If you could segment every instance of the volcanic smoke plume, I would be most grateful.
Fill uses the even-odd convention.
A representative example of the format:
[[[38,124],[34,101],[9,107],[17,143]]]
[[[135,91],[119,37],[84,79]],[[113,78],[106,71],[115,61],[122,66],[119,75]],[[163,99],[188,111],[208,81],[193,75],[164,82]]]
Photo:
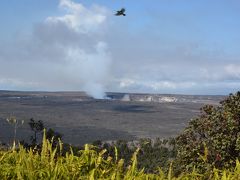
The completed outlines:
[[[95,98],[103,98],[105,93],[104,92],[104,85],[107,80],[109,73],[108,69],[110,68],[111,60],[110,55],[107,50],[107,43],[101,40],[102,33],[104,32],[104,27],[106,24],[107,15],[107,11],[105,8],[98,6],[93,6],[89,9],[80,4],[72,2],[71,0],[61,0],[59,6],[59,7],[67,12],[64,16],[56,17],[48,17],[43,25],[45,34],[53,29],[59,31],[56,38],[52,40],[58,43],[58,44],[64,51],[63,57],[66,64],[63,68],[70,80],[74,80],[78,84],[79,82],[79,87]]]
[[[108,51],[108,46],[103,37],[106,31],[107,24],[107,20],[109,13],[107,9],[101,6],[94,5],[90,7],[86,7],[79,3],[76,3],[70,0],[60,0],[58,5],[62,16],[54,16],[48,17],[40,23],[35,24],[32,31],[31,29],[28,35],[22,34],[12,42],[0,48],[0,61],[1,65],[0,70],[0,83],[3,89],[5,81],[8,84],[7,89],[13,89],[28,90],[32,89],[57,91],[66,90],[70,91],[73,90],[85,91],[95,98],[104,98],[105,85],[108,81],[111,62],[110,54]],[[8,69],[2,67],[11,67],[11,71]]]

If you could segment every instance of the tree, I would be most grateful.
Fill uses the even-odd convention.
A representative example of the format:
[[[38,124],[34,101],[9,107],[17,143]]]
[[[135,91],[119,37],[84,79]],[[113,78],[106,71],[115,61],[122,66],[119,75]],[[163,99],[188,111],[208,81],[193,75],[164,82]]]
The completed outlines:
[[[150,139],[140,139],[138,146],[140,149],[138,155],[138,165],[139,169],[140,169],[144,168],[145,172],[150,173],[158,173],[159,171],[159,166],[166,174],[168,170],[172,159],[175,158],[174,139],[159,139],[159,138],[154,141]]]
[[[56,147],[57,143],[58,145],[59,140],[61,140],[63,136],[61,133],[55,131],[51,128],[49,128],[46,132],[46,139],[47,139],[52,143],[53,147]]]
[[[37,143],[37,134],[42,132],[44,128],[44,125],[42,121],[40,120],[36,121],[32,118],[31,118],[29,123],[28,123],[31,129],[34,133],[33,137],[32,135],[31,137],[32,145],[36,145]]]
[[[220,168],[226,168],[235,167],[236,160],[240,155],[240,91],[235,94],[231,94],[216,107],[209,105],[204,106],[201,110],[201,115],[195,119],[191,120],[188,126],[183,133],[176,138],[177,154],[176,162],[177,166],[176,167],[180,172],[184,170],[191,171],[195,167],[202,172],[206,172],[214,167]]]

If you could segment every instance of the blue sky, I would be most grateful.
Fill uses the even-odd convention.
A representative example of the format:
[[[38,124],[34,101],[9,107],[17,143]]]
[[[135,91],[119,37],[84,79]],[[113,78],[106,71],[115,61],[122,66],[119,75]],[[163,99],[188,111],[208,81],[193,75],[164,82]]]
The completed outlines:
[[[144,0],[135,1],[119,0],[40,0],[10,0],[12,1],[2,0],[0,4],[0,20],[1,24],[0,45],[0,89],[25,90],[83,90],[94,96],[100,96],[105,91],[135,92],[197,94],[227,94],[240,90],[240,2],[236,0],[200,0],[154,0],[150,1]],[[122,7],[126,8],[127,17],[117,17],[112,14]],[[13,71],[9,74],[10,67]],[[29,73],[33,74],[29,78]]]

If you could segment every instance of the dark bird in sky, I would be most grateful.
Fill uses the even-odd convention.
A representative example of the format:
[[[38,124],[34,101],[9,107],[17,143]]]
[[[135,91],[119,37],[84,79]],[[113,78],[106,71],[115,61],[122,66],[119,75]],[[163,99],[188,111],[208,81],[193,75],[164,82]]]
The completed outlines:
[[[120,15],[125,16],[126,16],[125,12],[125,8],[120,9],[122,10],[117,11],[115,15],[118,16],[122,16]]]

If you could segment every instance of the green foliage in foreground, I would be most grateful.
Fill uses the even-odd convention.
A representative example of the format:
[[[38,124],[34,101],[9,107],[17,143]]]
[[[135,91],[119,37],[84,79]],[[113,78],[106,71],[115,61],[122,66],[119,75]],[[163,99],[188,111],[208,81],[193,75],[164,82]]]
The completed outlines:
[[[60,151],[57,150],[44,136],[42,146],[41,152],[37,152],[33,149],[27,150],[20,146],[17,150],[13,149],[8,151],[0,151],[0,179],[85,179],[133,179],[172,179],[185,179],[183,180],[192,179],[204,179],[206,176],[199,174],[194,170],[190,173],[182,174],[178,177],[173,177],[171,164],[167,174],[165,174],[159,169],[159,173],[155,174],[150,174],[144,173],[144,169],[140,170],[137,167],[137,154],[139,149],[133,154],[131,162],[125,170],[124,165],[124,159],[118,159],[118,153],[116,150],[115,159],[109,156],[105,157],[104,158],[105,150],[98,153],[97,151],[91,149],[91,146],[85,144],[85,149],[80,151],[78,156],[74,155],[73,152],[67,153],[63,156],[61,156],[61,144],[59,145]],[[236,167],[233,171],[214,169],[207,178],[214,179],[240,179],[240,164],[237,160]]]
[[[164,140],[159,139],[159,138],[154,141],[146,138],[147,139],[141,139],[135,143],[131,142],[132,143],[126,142],[128,141],[119,140],[115,142],[107,143],[103,143],[100,141],[94,142],[95,149],[99,152],[103,150],[107,150],[105,154],[105,156],[110,156],[114,158],[115,158],[115,154],[116,148],[118,153],[118,158],[123,159],[125,163],[124,168],[126,168],[128,164],[132,163],[131,162],[132,156],[135,151],[139,148],[137,159],[138,163],[137,166],[140,170],[144,168],[144,172],[147,173],[154,173],[154,174],[159,172],[159,166],[166,173],[168,172],[169,166],[171,162],[176,156],[176,152],[174,144],[175,143],[174,139]]]
[[[207,105],[203,107],[201,115],[197,118],[192,120],[182,134],[176,138],[177,158],[175,159],[176,165],[180,172],[186,171],[191,172],[195,166],[201,172],[205,172],[215,167],[219,169],[226,168],[228,169],[236,165],[236,159],[240,157],[240,91],[234,94],[230,94],[228,98],[221,102],[219,106],[215,107],[211,105]]]

